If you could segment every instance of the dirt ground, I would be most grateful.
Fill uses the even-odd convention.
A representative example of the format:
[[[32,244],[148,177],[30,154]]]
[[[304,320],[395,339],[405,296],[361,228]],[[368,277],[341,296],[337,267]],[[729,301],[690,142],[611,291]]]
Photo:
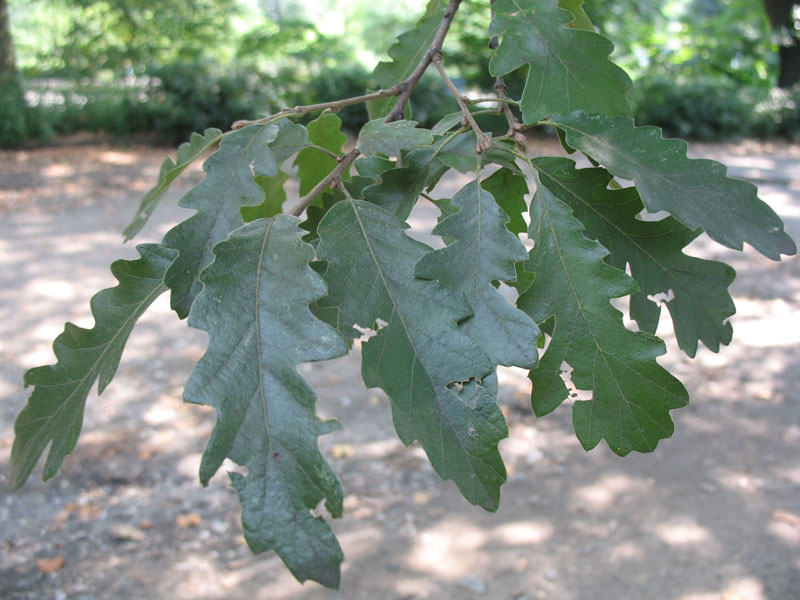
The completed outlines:
[[[692,252],[732,262],[737,270],[733,343],[717,355],[701,348],[695,361],[678,354],[668,323],[663,330],[671,351],[662,361],[687,384],[693,403],[674,413],[675,435],[652,454],[617,458],[604,445],[585,454],[572,433],[569,405],[538,421],[531,413],[525,373],[507,368],[500,373],[500,397],[511,435],[500,447],[510,474],[498,513],[489,514],[464,502],[453,484],[440,482],[418,447],[406,448],[395,437],[385,396],[360,382],[358,347],[347,358],[300,368],[320,395],[319,413],[341,420],[345,430],[321,438],[322,450],[340,475],[346,495],[344,517],[332,523],[346,554],[340,591],[295,582],[274,553],[252,557],[242,538],[237,497],[223,471],[203,490],[197,476],[200,455],[213,423],[213,412],[181,403],[182,387],[205,346],[204,334],[188,329],[169,311],[166,296],[148,312],[132,335],[116,377],[102,397],[90,396],[79,446],[55,479],[42,484],[39,469],[19,493],[6,488],[14,418],[27,400],[21,381],[25,369],[54,361],[50,346],[66,320],[90,327],[89,297],[114,282],[107,267],[111,259],[135,257],[133,245],[121,245],[121,234],[141,196],[155,180],[164,151],[156,148],[97,145],[0,153],[0,598],[17,599],[379,599],[621,600],[799,600],[800,591],[800,260],[772,263],[749,248],[741,254],[698,240]],[[754,180],[796,240],[800,238],[800,146],[745,143],[694,148],[696,154],[727,162],[733,175]],[[157,241],[172,224],[188,215],[175,201],[202,176],[198,166],[183,176],[137,241]],[[423,238],[436,212],[423,205],[411,221]],[[443,195],[461,184],[453,177],[444,183]]]

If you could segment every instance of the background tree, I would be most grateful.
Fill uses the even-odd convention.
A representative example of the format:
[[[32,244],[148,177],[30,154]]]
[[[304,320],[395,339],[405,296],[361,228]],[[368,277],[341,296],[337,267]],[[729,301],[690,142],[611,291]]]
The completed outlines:
[[[16,72],[13,42],[10,26],[7,0],[0,0],[0,74],[3,75]]]
[[[764,6],[773,30],[776,34],[777,39],[779,62],[778,85],[782,88],[789,88],[800,80],[800,31],[798,31],[798,21],[795,11],[798,3],[793,0],[764,0]]]

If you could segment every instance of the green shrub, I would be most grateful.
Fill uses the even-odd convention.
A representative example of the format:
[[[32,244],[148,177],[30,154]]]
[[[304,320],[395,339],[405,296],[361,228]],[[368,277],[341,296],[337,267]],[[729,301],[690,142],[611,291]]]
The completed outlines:
[[[777,88],[773,89],[766,98],[755,104],[753,116],[752,134],[757,137],[766,138],[779,137],[794,140],[800,139],[800,86],[796,86],[790,90],[785,90]]]
[[[26,101],[22,79],[16,75],[5,75],[0,78],[0,88],[3,92],[0,96],[0,147],[16,147],[34,140],[50,138],[53,132],[49,117],[46,112],[35,106],[29,106]]]
[[[268,112],[275,99],[271,82],[252,72],[230,68],[223,70],[206,62],[193,62],[165,65],[150,72],[156,83],[150,92],[153,115],[153,130],[158,137],[173,143],[184,141],[195,131],[202,131],[209,127],[228,128],[232,122],[238,119],[251,119]]]
[[[639,80],[633,99],[636,123],[655,125],[663,128],[665,135],[702,140],[716,140],[745,136],[749,133],[752,107],[745,99],[740,88],[723,79],[702,79],[681,83],[662,78]]]

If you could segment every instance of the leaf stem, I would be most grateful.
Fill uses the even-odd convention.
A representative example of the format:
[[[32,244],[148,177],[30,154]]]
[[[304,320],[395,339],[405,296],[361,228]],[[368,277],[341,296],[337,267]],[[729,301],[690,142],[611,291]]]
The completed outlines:
[[[448,77],[441,64],[441,54],[440,52],[433,58],[433,63],[444,82],[455,98],[465,119],[475,133],[478,141],[476,151],[479,154],[491,147],[491,140],[480,128],[474,118],[458,89],[449,77]]]
[[[338,161],[342,159],[344,155],[341,155],[321,146],[314,144],[305,147],[322,152],[335,159]]]
[[[450,0],[433,40],[428,50],[412,72],[406,79],[398,84],[401,90],[396,103],[385,119],[387,123],[403,119],[405,112],[405,107],[415,87],[436,55],[441,55],[443,43],[461,0]]]
[[[337,186],[341,180],[343,175],[357,158],[360,153],[358,149],[354,148],[341,158],[339,165],[327,175],[307,194],[299,200],[298,204],[288,213],[295,216],[300,216],[313,200],[327,188]]]

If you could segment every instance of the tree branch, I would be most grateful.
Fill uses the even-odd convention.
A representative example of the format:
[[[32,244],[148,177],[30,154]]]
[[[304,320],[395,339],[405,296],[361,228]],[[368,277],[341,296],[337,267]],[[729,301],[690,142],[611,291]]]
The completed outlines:
[[[441,54],[439,52],[433,59],[433,63],[446,85],[453,95],[458,103],[464,118],[476,134],[477,142],[476,152],[480,154],[491,147],[491,139],[481,130],[463,99],[455,84],[450,80],[441,64]]]
[[[283,109],[277,113],[257,120],[243,120],[237,121],[232,124],[231,129],[235,130],[252,125],[268,123],[288,116],[301,115],[311,112],[329,109],[335,111],[347,106],[366,102],[377,99],[394,96],[400,93],[402,84],[398,84],[391,88],[359,96],[328,102]]]
[[[398,84],[401,89],[397,102],[384,120],[388,123],[403,119],[405,112],[405,107],[415,87],[437,54],[441,55],[443,43],[461,0],[450,0],[430,47],[413,71],[404,81]]]
[[[514,138],[515,144],[521,148],[525,148],[527,140],[522,132],[522,126],[511,109],[507,101],[504,102],[508,87],[503,77],[499,76],[495,78],[494,88],[499,101],[503,102],[502,112],[506,118],[509,128],[508,135]],[[499,46],[499,41],[496,35],[490,39],[488,46],[492,51],[496,51]],[[493,8],[496,0],[490,0],[490,4]],[[495,14],[492,10],[491,15],[493,19]]]
[[[288,213],[295,216],[300,216],[313,200],[327,188],[336,186],[340,182],[343,175],[360,154],[358,149],[354,148],[344,156],[338,166],[321,180],[310,192],[300,199],[297,205]]]

